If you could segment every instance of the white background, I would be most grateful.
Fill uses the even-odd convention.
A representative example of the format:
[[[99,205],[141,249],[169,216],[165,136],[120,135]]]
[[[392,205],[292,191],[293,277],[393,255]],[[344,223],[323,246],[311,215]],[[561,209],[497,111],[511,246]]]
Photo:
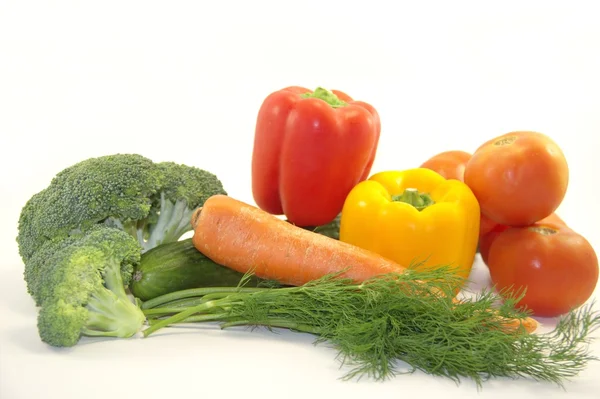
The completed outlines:
[[[238,330],[223,332],[211,327],[165,332],[146,340],[86,340],[71,350],[57,350],[40,343],[36,329],[36,310],[22,280],[22,266],[15,241],[19,211],[30,196],[45,187],[56,172],[85,158],[119,152],[136,152],[157,161],[169,160],[205,168],[219,175],[230,195],[252,203],[249,168],[256,115],[262,101],[270,92],[291,85],[335,87],[376,106],[382,121],[381,143],[373,170],[413,168],[437,152],[452,149],[472,151],[485,140],[515,129],[538,130],[551,136],[565,152],[572,172],[568,191],[558,215],[600,249],[598,192],[600,109],[600,14],[593,2],[511,1],[496,2],[372,1],[156,1],[46,2],[0,0],[0,199],[0,399],[32,398],[171,397],[394,397],[491,397],[552,396],[598,397],[600,368],[595,362],[564,392],[555,387],[526,381],[495,380],[485,385],[480,394],[469,380],[459,385],[418,373],[384,382],[344,382],[333,349],[313,346],[311,335]],[[486,281],[485,269],[477,264],[482,282]],[[592,348],[600,355],[599,343]]]

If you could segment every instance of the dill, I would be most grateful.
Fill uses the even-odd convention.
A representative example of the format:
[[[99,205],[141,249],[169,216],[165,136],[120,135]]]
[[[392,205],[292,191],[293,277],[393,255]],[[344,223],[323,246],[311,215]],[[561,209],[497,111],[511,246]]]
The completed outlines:
[[[583,370],[589,361],[598,360],[587,351],[591,335],[600,325],[600,315],[588,305],[564,316],[551,333],[531,334],[523,328],[508,332],[503,328],[508,319],[522,319],[530,315],[514,306],[518,297],[510,298],[498,306],[500,295],[493,292],[481,292],[473,298],[456,302],[451,299],[465,282],[446,267],[416,272],[410,269],[402,273],[385,275],[357,284],[332,274],[299,287],[244,288],[244,278],[238,287],[193,289],[165,295],[146,302],[142,306],[151,324],[143,333],[146,337],[160,329],[178,323],[219,322],[223,329],[236,326],[283,328],[317,335],[316,343],[329,343],[338,350],[340,362],[350,368],[343,379],[368,377],[377,380],[384,380],[402,373],[409,373],[419,370],[429,374],[450,378],[458,383],[464,378],[470,378],[480,387],[484,381],[494,377],[525,378],[554,383],[560,386]]]

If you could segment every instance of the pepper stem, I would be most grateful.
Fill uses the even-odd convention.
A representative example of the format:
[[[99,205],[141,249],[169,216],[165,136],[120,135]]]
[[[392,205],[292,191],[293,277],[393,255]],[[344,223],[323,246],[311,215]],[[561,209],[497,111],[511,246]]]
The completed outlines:
[[[347,103],[341,100],[332,92],[326,89],[321,87],[317,87],[314,92],[310,92],[302,94],[302,98],[316,98],[320,99],[324,101],[334,108],[342,107],[347,105]]]
[[[420,211],[431,205],[435,203],[428,193],[421,193],[415,188],[406,188],[402,194],[392,196],[392,201],[408,203]]]

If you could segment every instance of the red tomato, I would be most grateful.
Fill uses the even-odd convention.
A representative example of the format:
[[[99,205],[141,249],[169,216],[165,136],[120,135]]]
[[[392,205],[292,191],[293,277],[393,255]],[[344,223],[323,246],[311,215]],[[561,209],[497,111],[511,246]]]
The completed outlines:
[[[480,237],[485,235],[493,230],[498,226],[500,226],[500,224],[481,213],[480,218],[480,231],[479,233]]]
[[[487,227],[480,227],[479,247],[479,251],[483,261],[486,265],[488,263],[487,259],[491,245],[501,232],[507,229],[509,226],[498,224],[492,221],[488,218],[482,215],[481,220],[486,222]],[[555,213],[552,214],[536,223],[538,225],[551,224],[549,225],[557,224],[566,226],[566,223]],[[488,230],[487,226],[491,226]]]
[[[571,229],[558,223],[537,223],[527,227],[512,227],[505,230],[496,237],[489,250],[488,265],[492,282],[499,290],[527,288],[525,294],[518,304],[531,310],[534,315],[544,317],[555,317],[566,313],[584,304],[593,293],[598,280],[599,270],[597,255],[589,242],[582,236]]]
[[[497,224],[493,229],[484,234],[480,236],[479,241],[479,249],[480,255],[484,263],[488,265],[488,257],[490,248],[492,244],[495,240],[504,230],[508,229],[508,226],[504,225]]]
[[[499,136],[482,144],[475,152],[466,166],[464,180],[474,193],[480,204],[481,212],[491,219],[508,226],[528,226],[544,218],[556,210],[564,198],[568,184],[569,172],[565,156],[557,144],[544,134],[527,131],[516,131]]]
[[[559,224],[565,226],[567,226],[563,219],[559,217],[556,213],[552,213],[552,214],[537,222],[537,224]]]
[[[456,179],[464,182],[464,173],[467,162],[471,159],[471,154],[463,151],[454,150],[440,153],[432,157],[423,163],[421,167],[433,170],[447,179]]]
[[[471,158],[471,154],[467,152],[458,150],[451,150],[435,155],[423,163],[420,167],[430,169],[438,173],[447,179],[456,179],[464,182],[464,172],[467,164]],[[499,224],[482,214],[480,222],[480,236],[481,236],[492,230],[492,229]]]

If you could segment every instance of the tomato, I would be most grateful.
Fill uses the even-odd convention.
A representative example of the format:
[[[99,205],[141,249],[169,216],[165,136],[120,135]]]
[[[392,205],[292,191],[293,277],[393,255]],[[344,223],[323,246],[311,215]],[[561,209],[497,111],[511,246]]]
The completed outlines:
[[[435,155],[423,163],[420,167],[430,169],[438,173],[447,179],[456,179],[464,182],[464,173],[466,166],[472,155],[468,152],[457,150],[452,150],[450,151],[442,152]],[[499,224],[482,214],[480,222],[480,236],[492,230],[492,229]]]
[[[480,237],[490,232],[498,226],[500,226],[500,224],[481,213],[480,218],[480,234],[479,232]]]
[[[485,264],[488,264],[488,257],[490,248],[492,244],[495,240],[504,230],[508,229],[508,226],[504,225],[497,224],[495,227],[486,233],[481,235],[479,239],[479,252],[482,259]]]
[[[507,229],[509,226],[495,223],[483,215],[481,217],[482,223],[480,228],[479,247],[480,256],[486,265],[488,263],[487,259],[491,245],[501,232]],[[537,225],[546,224],[557,224],[566,226],[566,223],[555,213],[552,214],[536,223]],[[483,227],[483,222],[485,219],[486,227]]]
[[[492,282],[498,290],[526,289],[524,296],[517,304],[531,310],[535,316],[552,317],[564,314],[584,304],[593,293],[598,280],[599,270],[597,255],[589,242],[582,236],[568,227],[559,223],[538,223],[525,227],[510,227],[500,233],[491,244],[488,257],[488,265]]]
[[[556,210],[565,196],[569,178],[569,172],[567,162],[562,151],[554,141],[544,134],[528,131],[518,131],[501,135],[482,144],[474,153],[465,168],[464,181],[471,189],[479,201],[482,213],[491,219],[508,226],[528,226],[544,218]]]
[[[471,154],[463,151],[455,150],[440,153],[432,157],[423,163],[421,167],[433,170],[447,179],[456,179],[464,182],[464,172],[467,163],[471,157]]]
[[[556,213],[552,213],[552,214],[544,218],[538,222],[536,223],[541,224],[545,224],[543,223],[550,224],[557,224],[565,226],[567,226],[567,225],[563,219],[559,217]]]

